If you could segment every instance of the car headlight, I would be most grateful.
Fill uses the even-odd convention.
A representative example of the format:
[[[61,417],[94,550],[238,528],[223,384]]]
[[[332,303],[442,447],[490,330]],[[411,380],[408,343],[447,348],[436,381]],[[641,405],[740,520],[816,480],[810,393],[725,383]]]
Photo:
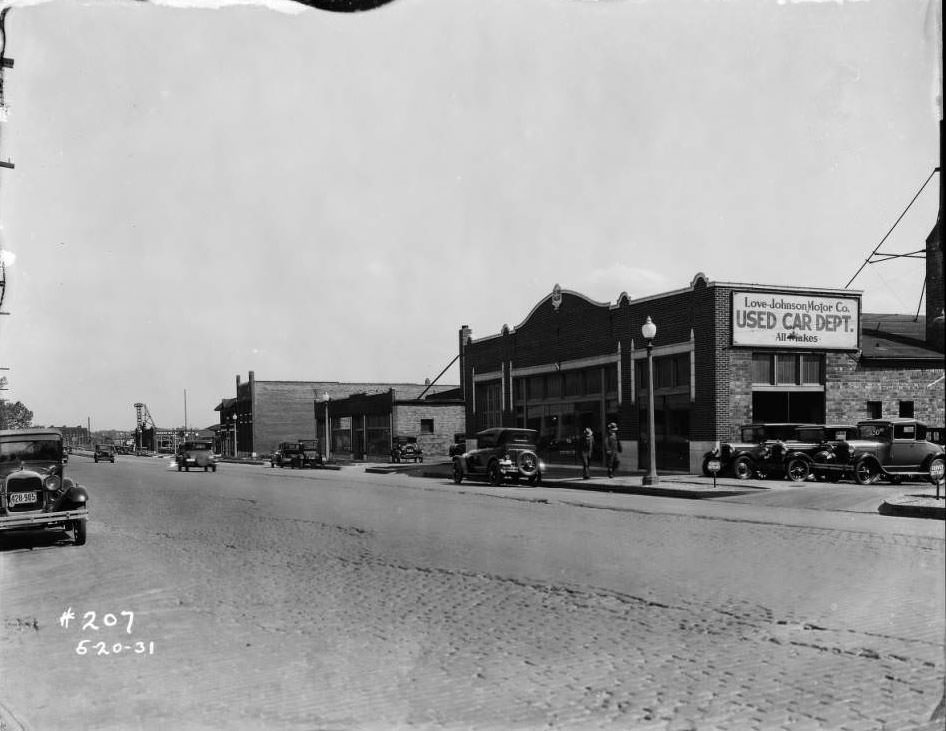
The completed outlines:
[[[52,492],[58,492],[62,484],[60,477],[57,475],[49,475],[44,481],[44,487],[47,491]]]

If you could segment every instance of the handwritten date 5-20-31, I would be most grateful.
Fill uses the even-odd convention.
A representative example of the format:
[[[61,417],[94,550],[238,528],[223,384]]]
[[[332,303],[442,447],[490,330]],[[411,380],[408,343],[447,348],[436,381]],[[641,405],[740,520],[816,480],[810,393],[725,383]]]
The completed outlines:
[[[138,641],[128,644],[120,642],[109,643],[102,641],[95,642],[90,639],[85,639],[78,642],[75,652],[80,655],[106,656],[124,654],[153,655],[155,650],[155,641]]]

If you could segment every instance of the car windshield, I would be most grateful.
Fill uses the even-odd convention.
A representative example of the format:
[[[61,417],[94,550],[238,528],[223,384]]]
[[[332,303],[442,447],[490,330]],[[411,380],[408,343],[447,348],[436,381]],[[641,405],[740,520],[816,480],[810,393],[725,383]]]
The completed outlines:
[[[859,424],[857,428],[857,436],[861,439],[889,439],[890,435],[890,427],[886,424]]]
[[[7,441],[0,443],[0,462],[37,461],[54,461],[62,458],[62,449],[61,442],[56,439],[46,439],[38,438],[19,441]]]
[[[204,443],[200,442],[198,443],[186,443],[184,446],[185,449],[191,451],[209,451],[211,446],[209,443]]]

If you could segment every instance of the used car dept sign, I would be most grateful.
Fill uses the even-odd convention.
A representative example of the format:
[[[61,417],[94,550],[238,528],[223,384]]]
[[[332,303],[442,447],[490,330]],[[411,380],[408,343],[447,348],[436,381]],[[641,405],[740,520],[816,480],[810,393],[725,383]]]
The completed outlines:
[[[738,346],[786,347],[853,350],[858,348],[860,299],[855,297],[833,297],[800,295],[758,291],[751,292],[737,291],[732,294],[732,344]]]

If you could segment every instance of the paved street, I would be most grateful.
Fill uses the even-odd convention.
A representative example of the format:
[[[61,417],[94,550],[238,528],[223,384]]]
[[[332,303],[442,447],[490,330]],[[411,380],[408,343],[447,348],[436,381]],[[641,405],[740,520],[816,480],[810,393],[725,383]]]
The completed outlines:
[[[302,472],[226,463],[215,473],[169,471],[166,461],[122,457],[112,466],[74,457],[68,468],[93,494],[89,541],[83,548],[2,538],[0,549],[0,716],[9,728],[188,728],[303,729],[416,728],[924,729],[943,695],[945,618],[943,523],[851,510],[815,510],[739,498],[692,500],[583,491],[564,487],[502,488],[404,476],[366,474],[359,468]]]

